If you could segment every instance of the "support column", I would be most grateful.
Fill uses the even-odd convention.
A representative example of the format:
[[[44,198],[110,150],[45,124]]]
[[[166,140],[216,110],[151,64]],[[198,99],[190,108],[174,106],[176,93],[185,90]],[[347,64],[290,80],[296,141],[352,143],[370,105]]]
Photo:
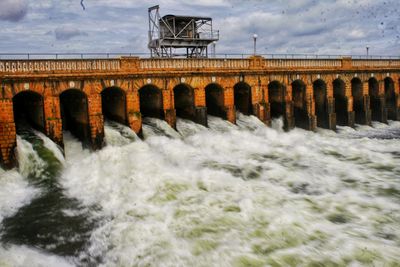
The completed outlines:
[[[351,96],[346,96],[345,99],[346,105],[346,109],[345,124],[350,127],[355,127],[355,113],[353,110],[353,97]]]
[[[358,110],[355,115],[355,122],[359,124],[366,125],[371,125],[371,117],[370,102],[370,98],[368,94],[369,86],[368,80],[367,82],[363,82],[363,97],[362,106],[361,110]]]
[[[45,123],[46,123],[45,127],[46,135],[58,145],[62,148],[64,148],[63,139],[62,121],[60,107],[60,102],[59,97],[55,96],[51,96],[45,95],[44,98],[44,109]]]
[[[165,89],[163,91],[162,89],[163,99],[164,119],[172,128],[176,129],[176,111],[173,107],[173,96],[172,94],[173,90]]]
[[[399,82],[396,78],[394,81],[394,88],[395,100],[395,104],[393,108],[389,110],[388,111],[388,117],[389,119],[399,121],[400,119],[400,99],[398,90],[399,86]]]
[[[336,130],[336,122],[335,103],[335,99],[332,97],[327,97],[327,102],[326,109],[327,111],[326,126],[327,129]]]
[[[378,121],[383,123],[387,123],[387,111],[385,103],[385,95],[384,82],[380,80],[379,85],[379,93],[378,97],[375,98],[371,104],[372,104],[372,120]]]
[[[303,128],[307,130],[315,131],[317,127],[317,118],[315,114],[315,102],[313,98],[313,84],[307,84],[306,87],[305,98],[305,102],[307,114],[307,118],[304,122]]]
[[[292,129],[295,127],[294,110],[294,104],[292,100],[292,90],[291,85],[283,84],[284,88],[284,104],[283,102],[285,114],[284,115],[284,129],[287,131]]]
[[[142,125],[142,119],[140,111],[140,103],[139,94],[137,90],[133,90],[135,91],[128,91],[126,94],[126,98],[127,104],[126,102],[127,108],[127,122],[130,128],[137,134],[141,133]]]
[[[0,163],[4,168],[9,169],[15,167],[16,163],[14,153],[14,149],[16,146],[16,128],[14,120],[13,107],[13,103],[11,99],[2,98],[4,99],[0,99],[0,153]]]
[[[270,114],[270,106],[268,102],[268,87],[264,85],[260,85],[259,87],[259,91],[257,95],[258,97],[251,102],[255,104],[252,105],[253,109],[253,115],[254,115],[267,125],[270,125],[271,121]],[[255,97],[254,95],[256,94],[252,93],[252,96]]]
[[[202,125],[208,127],[207,116],[206,100],[205,89],[203,88],[195,88],[194,91],[195,96],[194,97],[194,105],[195,113],[194,122],[195,122]]]
[[[226,119],[230,122],[234,124],[236,123],[236,112],[234,104],[234,88],[232,87],[225,87],[224,90],[224,110],[226,115]]]
[[[88,95],[88,111],[89,117],[90,133],[91,149],[96,150],[101,149],[104,145],[104,121],[102,113],[101,94],[96,94]]]

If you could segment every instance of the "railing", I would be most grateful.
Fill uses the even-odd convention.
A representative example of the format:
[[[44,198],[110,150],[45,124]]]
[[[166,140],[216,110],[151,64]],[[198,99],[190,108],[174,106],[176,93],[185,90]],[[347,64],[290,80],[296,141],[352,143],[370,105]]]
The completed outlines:
[[[374,59],[376,60],[352,60],[352,65],[355,67],[400,67],[400,60],[380,60]]]
[[[152,70],[159,69],[216,69],[248,69],[250,66],[250,59],[140,59],[140,69]]]
[[[21,59],[27,60],[46,59],[106,59],[119,58],[123,56],[134,56],[144,58],[150,58],[150,53],[130,53],[123,52],[119,53],[0,53],[0,60],[10,59],[14,60]],[[267,59],[340,59],[346,57],[351,57],[352,59],[377,60],[399,60],[400,56],[392,56],[372,55],[368,56],[360,55],[327,55],[305,54],[256,54]],[[239,59],[245,59],[255,55],[254,54],[246,53],[219,53],[215,54],[209,54],[209,58],[222,59],[226,58]]]
[[[321,67],[328,68],[341,67],[343,62],[339,59],[266,59],[265,62],[265,67],[270,68],[310,68]]]
[[[256,57],[250,58],[206,58],[190,59],[168,58],[149,58],[129,57],[129,53],[127,57],[99,59],[50,59],[6,60],[0,59],[0,73],[73,73],[98,72],[126,72],[159,71],[167,70],[178,71],[218,70],[277,69],[318,69],[357,68],[379,68],[400,67],[400,58],[384,59],[368,59],[340,58],[335,59],[323,58],[299,58],[295,59],[289,58]],[[117,55],[121,57],[121,54],[111,54],[111,56]]]
[[[90,60],[0,60],[0,72],[7,72],[11,73],[22,72],[71,72],[94,71],[116,71],[120,69],[121,65],[120,60],[116,59],[104,60],[106,59],[92,59]]]

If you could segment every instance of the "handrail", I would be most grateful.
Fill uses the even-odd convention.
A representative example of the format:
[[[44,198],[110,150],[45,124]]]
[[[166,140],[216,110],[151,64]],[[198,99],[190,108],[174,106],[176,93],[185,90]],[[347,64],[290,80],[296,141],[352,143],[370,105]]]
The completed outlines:
[[[151,58],[149,53],[137,53],[116,52],[104,53],[100,53],[0,53],[0,60],[27,60],[50,59],[102,59],[117,58],[125,56],[132,57]],[[339,54],[333,55],[303,54],[299,53],[297,54],[257,54],[257,56],[261,56],[267,59],[340,59],[346,57],[352,58],[354,60],[358,59],[369,60],[379,60],[383,59],[392,60],[400,59],[400,56],[382,55],[353,55]],[[219,53],[215,54],[208,54],[210,59],[216,58],[217,59],[226,58],[241,59],[248,58],[255,55],[248,53]]]

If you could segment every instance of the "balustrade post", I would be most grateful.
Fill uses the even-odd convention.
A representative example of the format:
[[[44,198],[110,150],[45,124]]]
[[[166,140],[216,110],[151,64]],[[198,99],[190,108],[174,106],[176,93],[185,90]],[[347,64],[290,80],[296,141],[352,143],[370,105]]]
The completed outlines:
[[[1,98],[0,101],[0,163],[4,168],[9,169],[15,166],[16,162],[14,153],[14,149],[16,146],[16,126],[14,120],[13,108],[13,104],[12,99],[5,98]]]

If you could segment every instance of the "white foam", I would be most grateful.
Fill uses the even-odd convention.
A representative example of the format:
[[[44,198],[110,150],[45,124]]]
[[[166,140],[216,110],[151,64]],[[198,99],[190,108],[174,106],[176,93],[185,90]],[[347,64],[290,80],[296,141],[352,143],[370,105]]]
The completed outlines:
[[[61,257],[46,254],[37,250],[23,246],[12,246],[5,248],[0,246],[0,266],[5,267],[27,267],[25,266],[34,267],[47,267],[51,266],[64,267],[70,267],[75,266]]]
[[[389,264],[400,258],[398,217],[400,206],[397,195],[400,158],[394,154],[400,150],[399,140],[380,140],[350,136],[352,129],[336,132],[319,129],[317,133],[296,129],[286,133],[281,130],[282,120],[275,121],[275,128],[265,127],[253,118],[239,117],[238,127],[214,117],[209,118],[210,130],[193,130],[182,139],[177,136],[173,139],[161,136],[163,131],[168,133],[165,123],[155,120],[145,142],[133,142],[118,146],[109,146],[91,155],[74,139],[66,139],[67,168],[60,179],[69,196],[78,198],[86,205],[100,205],[102,215],[109,219],[92,234],[90,252],[92,256],[103,256],[104,266],[240,266],[277,263],[286,266],[289,257],[300,265],[318,262],[328,264],[328,260],[344,265]],[[178,129],[194,127],[189,123],[178,119]],[[389,129],[398,125],[389,125],[380,129]],[[118,134],[113,131],[114,138],[118,143]],[[364,134],[362,129],[356,133]]]

